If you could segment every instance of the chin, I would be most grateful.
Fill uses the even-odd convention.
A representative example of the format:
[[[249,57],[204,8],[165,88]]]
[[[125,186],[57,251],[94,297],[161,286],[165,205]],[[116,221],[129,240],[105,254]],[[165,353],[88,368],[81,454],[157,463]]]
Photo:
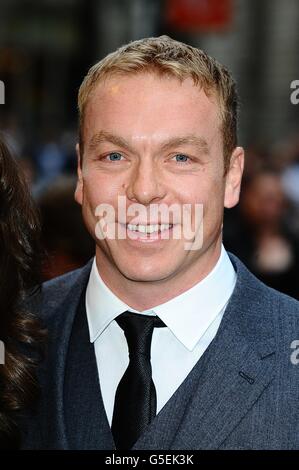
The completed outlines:
[[[150,269],[149,268],[141,269],[139,266],[138,269],[123,269],[119,269],[123,276],[132,281],[139,282],[156,282],[161,281],[171,276],[172,273],[168,270],[162,270],[160,266],[159,270],[154,268]]]

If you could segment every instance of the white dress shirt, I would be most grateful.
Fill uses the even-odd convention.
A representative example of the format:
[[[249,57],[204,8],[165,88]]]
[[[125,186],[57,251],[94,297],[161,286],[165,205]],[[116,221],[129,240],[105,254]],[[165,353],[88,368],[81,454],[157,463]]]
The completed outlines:
[[[155,328],[153,334],[151,348],[152,377],[156,388],[158,413],[181,384],[215,337],[228,302],[234,289],[236,281],[236,274],[229,258],[223,246],[222,247],[220,258],[211,272],[201,281],[183,293],[160,305],[138,313],[159,316],[167,327],[161,328]],[[111,426],[116,389],[129,363],[127,342],[123,331],[114,319],[126,310],[137,312],[116,296],[101,279],[94,258],[86,293],[86,307],[90,338],[94,345],[102,396],[108,420]]]

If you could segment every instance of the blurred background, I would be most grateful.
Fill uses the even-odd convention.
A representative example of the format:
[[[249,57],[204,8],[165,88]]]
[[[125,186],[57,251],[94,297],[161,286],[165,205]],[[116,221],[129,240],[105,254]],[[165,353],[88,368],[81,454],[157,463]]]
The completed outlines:
[[[227,249],[238,255],[257,276],[268,284],[299,299],[299,106],[291,103],[291,82],[299,79],[299,2],[294,0],[127,0],[0,0],[0,79],[5,85],[5,105],[0,106],[0,127],[26,175],[34,197],[40,207],[43,221],[43,238],[50,259],[45,268],[43,278],[47,279],[82,265],[94,254],[93,243],[82,225],[80,209],[73,200],[76,164],[75,145],[77,138],[77,120],[76,99],[79,85],[91,65],[123,44],[142,37],[166,34],[202,49],[229,67],[237,81],[241,101],[239,131],[239,142],[246,148],[247,158],[241,201],[238,208],[225,212],[224,243]]]

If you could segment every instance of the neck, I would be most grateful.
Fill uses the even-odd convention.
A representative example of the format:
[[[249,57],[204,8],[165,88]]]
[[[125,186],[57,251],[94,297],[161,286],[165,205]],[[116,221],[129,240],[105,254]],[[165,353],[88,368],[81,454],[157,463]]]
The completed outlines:
[[[194,265],[189,266],[170,278],[157,281],[137,281],[129,279],[122,274],[117,268],[110,263],[98,247],[96,251],[96,261],[98,270],[103,281],[114,294],[129,306],[136,310],[141,311],[149,309],[166,302],[188,290],[201,281],[212,271],[220,257],[221,249],[221,241],[216,246],[210,247],[204,252]]]

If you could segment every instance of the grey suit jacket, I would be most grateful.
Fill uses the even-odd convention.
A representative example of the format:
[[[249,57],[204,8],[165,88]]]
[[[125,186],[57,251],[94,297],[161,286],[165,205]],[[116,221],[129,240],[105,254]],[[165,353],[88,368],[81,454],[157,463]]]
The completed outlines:
[[[255,278],[237,258],[230,255],[237,274],[237,283],[216,336],[204,354],[181,385],[134,445],[133,449],[284,449],[299,449],[299,367],[296,363],[296,352],[291,347],[293,340],[299,340],[299,302],[268,288]],[[29,416],[24,426],[24,449],[115,449],[113,439],[104,408],[98,377],[94,348],[89,339],[84,297],[91,267],[90,261],[85,267],[48,282],[44,285],[42,299],[37,299],[37,307],[49,331],[49,342],[47,356],[39,371],[42,390],[42,396],[36,412]]]

